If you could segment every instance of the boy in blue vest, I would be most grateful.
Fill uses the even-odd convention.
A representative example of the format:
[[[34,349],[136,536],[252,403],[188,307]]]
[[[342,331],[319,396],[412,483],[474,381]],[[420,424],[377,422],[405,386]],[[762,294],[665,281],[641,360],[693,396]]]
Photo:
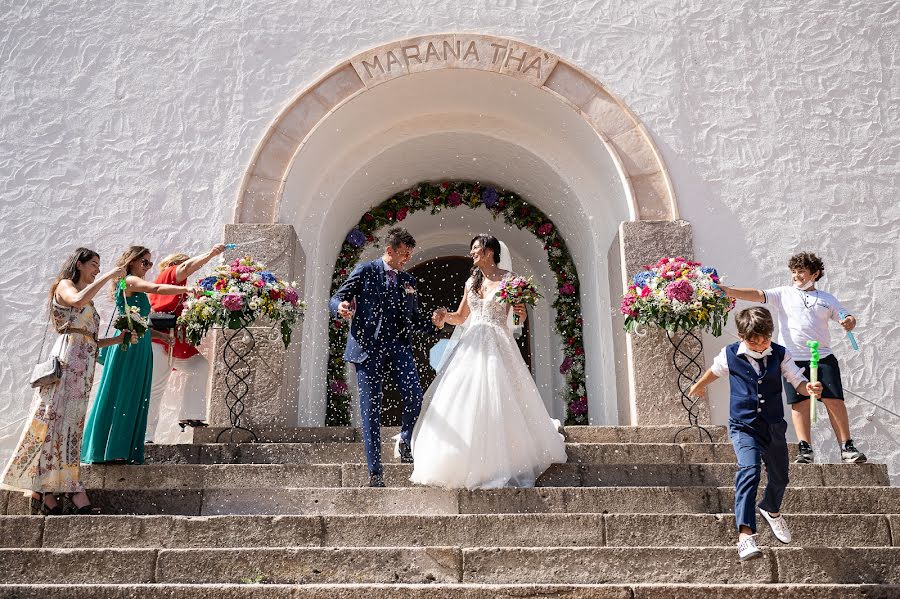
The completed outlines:
[[[782,402],[782,377],[803,394],[821,393],[822,383],[809,383],[785,347],[770,342],[775,328],[773,319],[768,309],[756,307],[740,311],[735,320],[741,342],[724,347],[711,366],[689,391],[690,396],[701,397],[706,386],[718,378],[728,375],[730,386],[730,404],[729,433],[738,462],[738,470],[735,477],[735,515],[739,534],[738,553],[740,561],[761,557],[761,552],[755,541],[757,508],[771,528],[775,537],[782,543],[790,543],[791,535],[780,510],[788,479],[789,458],[785,435],[787,427]],[[767,482],[762,501],[756,506],[756,496],[761,477],[761,462],[766,466]]]

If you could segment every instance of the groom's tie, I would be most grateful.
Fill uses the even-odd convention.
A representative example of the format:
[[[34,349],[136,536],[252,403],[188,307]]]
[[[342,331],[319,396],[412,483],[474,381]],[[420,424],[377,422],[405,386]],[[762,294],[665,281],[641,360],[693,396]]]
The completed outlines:
[[[388,288],[394,288],[396,281],[396,277],[397,273],[393,270],[387,270],[386,272],[388,279]]]

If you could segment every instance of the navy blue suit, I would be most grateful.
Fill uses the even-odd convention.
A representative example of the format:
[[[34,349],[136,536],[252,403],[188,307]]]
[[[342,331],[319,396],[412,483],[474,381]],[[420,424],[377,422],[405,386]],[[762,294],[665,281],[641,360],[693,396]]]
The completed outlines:
[[[403,398],[401,441],[409,445],[415,423],[421,409],[422,393],[412,352],[411,337],[412,333],[433,333],[437,330],[429,318],[419,313],[416,291],[416,279],[410,273],[396,271],[396,282],[391,284],[383,260],[379,258],[356,266],[344,283],[330,299],[330,312],[337,317],[340,302],[356,301],[356,309],[351,325],[343,360],[355,364],[358,383],[363,434],[369,473],[378,474],[382,473],[380,426],[384,376],[389,370]]]

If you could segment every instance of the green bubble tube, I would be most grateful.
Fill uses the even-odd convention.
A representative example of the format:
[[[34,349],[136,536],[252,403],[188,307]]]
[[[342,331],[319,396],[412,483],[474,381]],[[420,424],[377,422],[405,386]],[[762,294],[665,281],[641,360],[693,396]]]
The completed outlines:
[[[810,382],[815,384],[818,380],[818,368],[820,357],[818,349],[819,347],[819,341],[812,340],[805,342],[810,351],[811,356],[810,363]],[[810,417],[813,424],[817,422],[817,397],[811,394],[810,399]]]

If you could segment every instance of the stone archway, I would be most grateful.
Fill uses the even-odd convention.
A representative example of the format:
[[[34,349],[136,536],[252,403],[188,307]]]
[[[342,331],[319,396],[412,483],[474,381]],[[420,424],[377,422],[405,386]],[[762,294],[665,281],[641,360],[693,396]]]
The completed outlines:
[[[272,227],[292,226],[297,236],[290,247],[293,276],[299,277],[312,317],[304,325],[301,363],[281,386],[281,394],[296,394],[298,424],[321,424],[324,420],[325,365],[319,356],[327,355],[327,291],[330,268],[347,231],[377,197],[388,197],[416,182],[450,179],[488,181],[533,199],[532,203],[553,218],[570,244],[579,272],[586,272],[581,291],[585,316],[585,350],[598,358],[588,365],[589,394],[603,399],[590,405],[590,422],[597,424],[678,422],[677,398],[660,379],[661,360],[650,349],[656,343],[624,336],[614,310],[628,273],[668,252],[691,256],[690,227],[680,220],[669,176],[649,135],[633,114],[595,79],[557,57],[517,41],[487,36],[456,34],[423,37],[389,44],[360,54],[338,65],[297,97],[277,117],[258,146],[241,184],[232,231],[265,223]],[[419,230],[430,245],[452,245],[451,230],[464,236],[471,232],[464,223],[451,223],[442,231]],[[548,394],[560,383],[547,378]],[[521,259],[533,259],[526,247]]]
[[[287,178],[295,156],[302,148],[308,135],[332,112],[355,97],[391,80],[432,70],[447,69],[473,69],[508,76],[527,83],[563,101],[576,111],[597,134],[619,163],[624,181],[629,188],[634,220],[677,220],[679,215],[673,189],[663,161],[649,134],[630,110],[595,79],[577,67],[543,50],[512,39],[474,34],[450,34],[417,37],[388,44],[363,52],[338,65],[305,90],[278,115],[257,147],[240,188],[234,216],[234,223],[275,222]]]

